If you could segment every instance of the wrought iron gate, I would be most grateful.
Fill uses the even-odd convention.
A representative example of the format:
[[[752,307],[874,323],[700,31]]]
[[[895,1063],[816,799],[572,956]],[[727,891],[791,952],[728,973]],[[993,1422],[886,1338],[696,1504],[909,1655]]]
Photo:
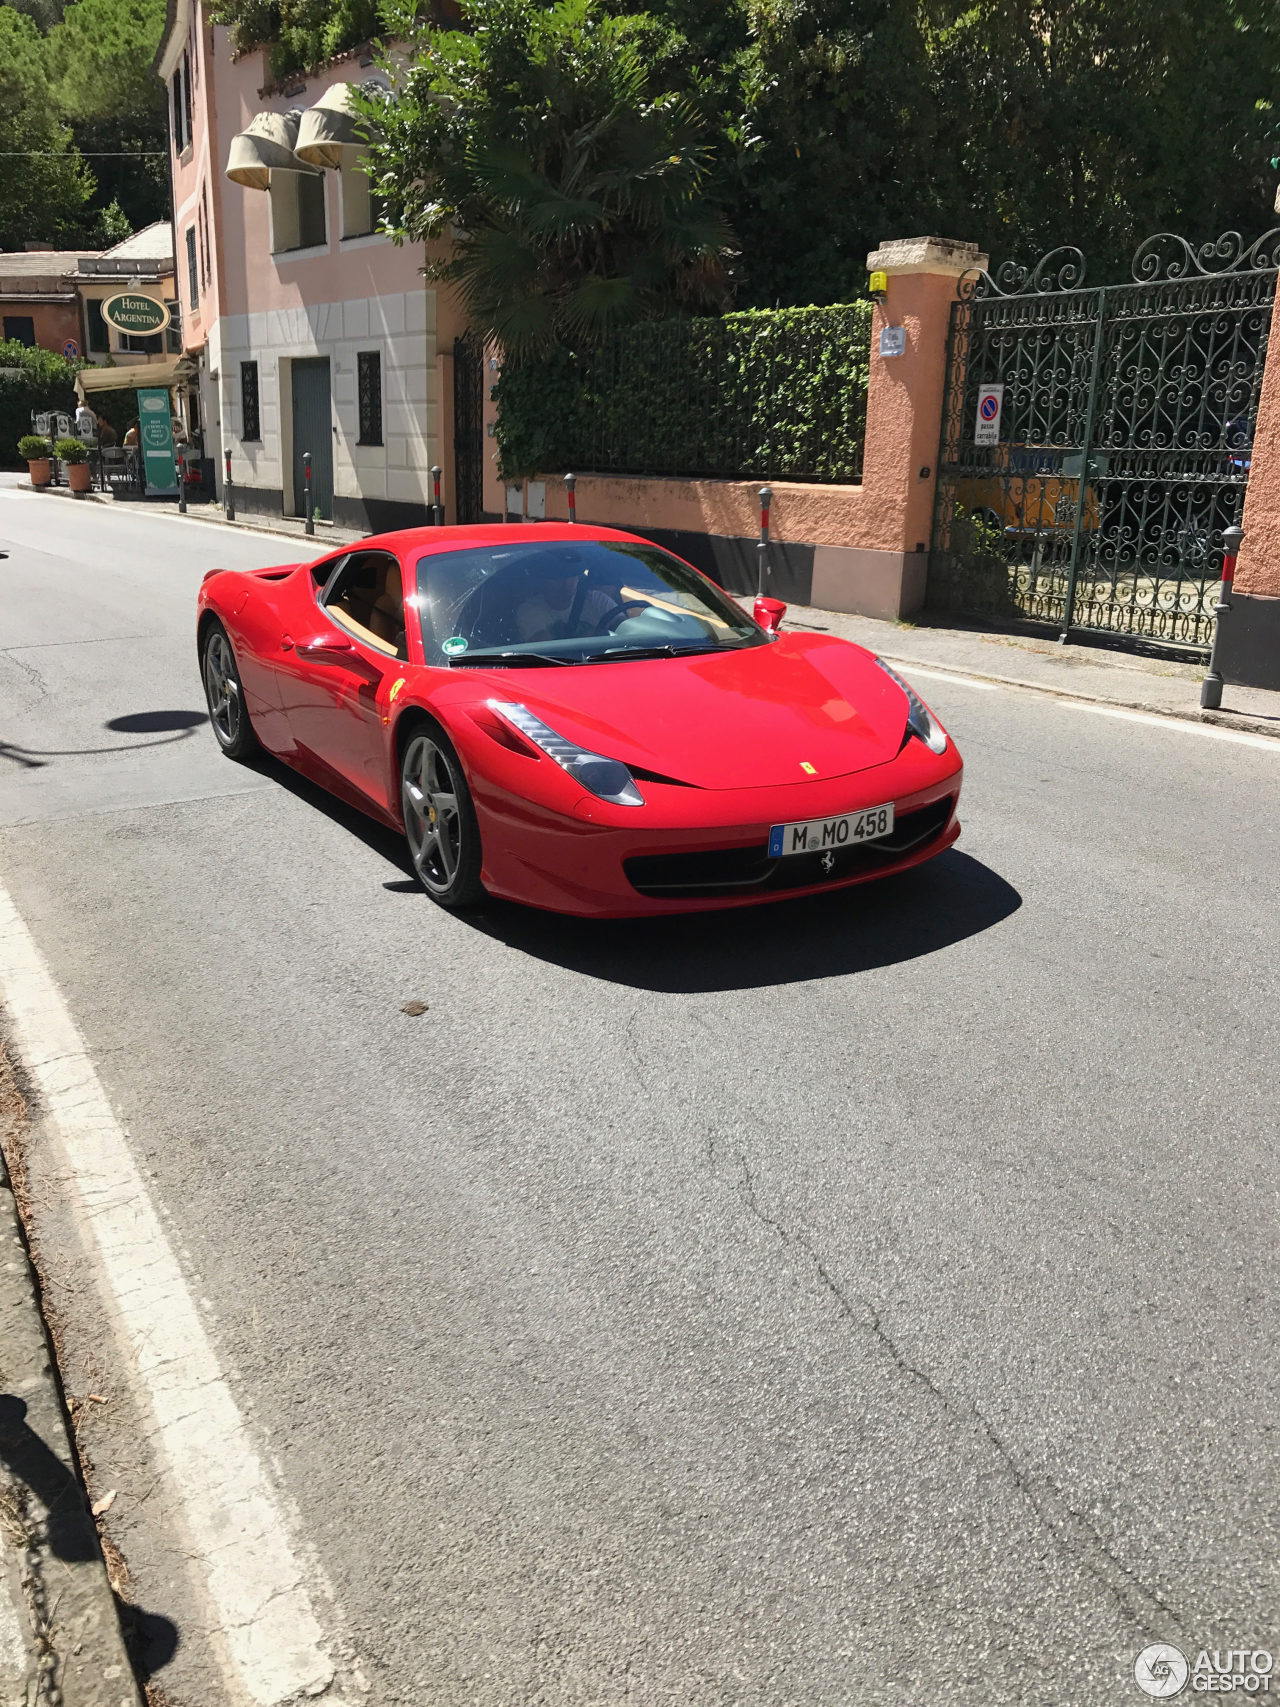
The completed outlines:
[[[457,521],[459,525],[478,523],[482,519],[484,434],[483,414],[484,359],[482,342],[475,334],[469,334],[455,340],[453,369],[454,391],[454,472]]]
[[[1241,520],[1280,255],[1280,229],[1248,246],[1234,233],[1198,249],[1167,233],[1149,239],[1134,255],[1131,284],[1084,288],[1085,260],[1077,249],[1057,249],[1036,266],[967,275],[953,307],[929,581],[929,603],[935,608],[1029,619],[1069,629],[1102,631],[1187,647],[1208,648],[1220,575],[1223,529]],[[982,388],[992,399],[978,424]]]

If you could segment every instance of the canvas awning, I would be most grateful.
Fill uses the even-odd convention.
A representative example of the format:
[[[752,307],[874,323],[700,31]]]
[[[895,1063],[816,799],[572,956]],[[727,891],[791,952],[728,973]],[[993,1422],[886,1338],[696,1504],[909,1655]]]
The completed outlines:
[[[110,366],[92,366],[81,369],[76,375],[75,388],[80,401],[84,401],[87,393],[110,390],[149,388],[170,388],[196,377],[196,365],[187,357],[175,357],[166,360],[126,367]]]
[[[243,131],[232,138],[225,173],[226,178],[248,188],[268,190],[272,171],[313,173],[315,169],[300,159],[295,151],[298,139],[301,111],[295,109],[286,113],[260,112]]]
[[[368,148],[370,124],[356,109],[354,84],[343,82],[329,88],[315,104],[302,112],[296,144],[297,157],[314,167],[340,170],[344,163]]]

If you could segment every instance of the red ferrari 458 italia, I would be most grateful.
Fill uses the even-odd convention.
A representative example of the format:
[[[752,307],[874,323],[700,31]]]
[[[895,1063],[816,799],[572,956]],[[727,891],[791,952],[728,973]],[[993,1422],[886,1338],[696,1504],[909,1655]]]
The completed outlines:
[[[777,632],[785,606],[758,600],[755,619],[693,567],[640,537],[595,527],[544,525],[407,530],[370,538],[311,563],[246,572],[212,571],[199,590],[198,652],[214,733],[228,757],[246,758],[258,745],[407,837],[415,872],[436,902],[462,908],[487,894],[577,915],[624,916],[731,907],[857,883],[924,861],[954,843],[963,762],[942,726],[904,680],[867,650],[826,634]]]

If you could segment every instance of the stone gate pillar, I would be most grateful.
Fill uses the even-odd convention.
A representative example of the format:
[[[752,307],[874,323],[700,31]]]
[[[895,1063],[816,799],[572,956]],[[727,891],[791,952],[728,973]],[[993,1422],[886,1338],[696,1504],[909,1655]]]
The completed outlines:
[[[1231,609],[1221,617],[1222,629],[1218,661],[1225,683],[1280,690],[1280,302],[1272,318],[1242,522],[1245,536],[1238,558]]]
[[[867,269],[887,275],[886,299],[875,307],[872,328],[862,486],[864,497],[862,535],[857,545],[818,545],[814,557],[813,603],[826,608],[891,617],[909,616],[924,603],[946,373],[947,335],[959,277],[989,262],[974,243],[935,237],[889,240],[867,256]]]

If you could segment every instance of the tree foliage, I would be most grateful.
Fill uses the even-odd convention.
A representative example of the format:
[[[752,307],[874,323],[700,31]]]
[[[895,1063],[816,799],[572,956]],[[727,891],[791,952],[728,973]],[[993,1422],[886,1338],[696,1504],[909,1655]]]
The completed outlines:
[[[78,241],[86,226],[86,214],[94,186],[93,178],[74,149],[71,133],[58,116],[46,64],[45,42],[34,19],[7,6],[0,6],[0,150],[9,156],[0,172],[0,249],[21,248],[26,241],[49,242],[61,247]]]
[[[163,28],[164,0],[77,0],[67,7],[0,7],[0,149],[22,156],[6,160],[0,174],[0,248],[20,247],[27,241],[51,242],[60,247],[106,247],[137,227],[164,217],[168,204],[165,91],[150,66]]]
[[[74,378],[83,362],[67,360],[60,355],[38,348],[29,348],[13,340],[0,340],[0,464],[11,465],[18,460],[17,445],[20,438],[30,433],[32,411],[59,410],[70,413],[75,406]]]
[[[458,289],[475,327],[515,351],[545,348],[568,339],[591,340],[633,320],[727,303],[729,232],[707,190],[714,157],[712,137],[696,101],[654,79],[649,53],[652,19],[606,14],[594,0],[462,0],[466,30],[443,32],[424,26],[412,0],[387,21],[414,54],[389,106],[369,109],[381,126],[373,164],[401,237],[429,242],[450,237],[450,248],[429,270]]]

